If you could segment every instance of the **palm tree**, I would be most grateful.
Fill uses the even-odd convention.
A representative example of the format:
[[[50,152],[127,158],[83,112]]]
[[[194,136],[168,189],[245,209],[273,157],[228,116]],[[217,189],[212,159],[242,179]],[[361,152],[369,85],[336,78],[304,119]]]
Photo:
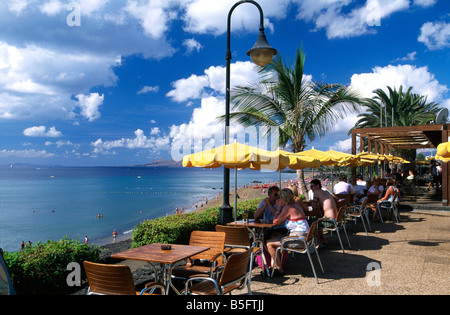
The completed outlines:
[[[237,87],[232,91],[233,111],[229,117],[236,122],[245,126],[270,127],[277,127],[279,131],[279,146],[283,148],[289,143],[294,153],[300,152],[305,149],[307,140],[312,141],[324,135],[335,123],[338,119],[343,117],[348,111],[357,111],[359,105],[364,102],[359,96],[347,87],[340,84],[330,84],[319,82],[314,82],[304,75],[305,56],[303,49],[296,51],[295,61],[292,67],[287,66],[279,55],[268,65],[259,69],[262,76],[261,82],[248,86]],[[306,193],[303,170],[298,170],[297,174],[301,192]]]
[[[354,126],[349,132],[351,135],[352,129],[363,128],[382,127],[382,125],[387,126],[408,126],[423,125],[435,120],[437,113],[440,109],[436,103],[432,102],[428,102],[426,97],[412,92],[413,87],[409,87],[407,91],[403,93],[403,86],[400,86],[398,91],[388,86],[388,94],[380,88],[372,92],[376,94],[373,98],[367,101],[366,106],[367,111],[359,115],[359,119]],[[414,161],[416,152],[415,150],[393,150],[393,154],[398,155],[410,161]],[[381,115],[385,118],[381,119]]]
[[[367,112],[359,115],[360,118],[352,129],[359,128],[363,128],[382,127],[383,124],[389,126],[410,126],[427,124],[435,119],[436,114],[439,110],[437,103],[427,103],[427,98],[417,94],[411,93],[413,87],[409,87],[407,91],[403,93],[403,86],[400,86],[398,91],[388,86],[389,95],[381,89],[373,91],[376,95],[366,103]],[[380,113],[384,118],[384,123],[380,118]],[[349,134],[352,134],[350,129]]]

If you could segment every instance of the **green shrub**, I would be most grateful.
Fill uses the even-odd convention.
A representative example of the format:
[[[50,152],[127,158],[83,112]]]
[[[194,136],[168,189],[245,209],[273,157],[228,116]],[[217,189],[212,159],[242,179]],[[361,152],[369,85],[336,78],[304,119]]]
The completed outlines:
[[[133,232],[133,248],[153,243],[188,244],[191,232],[195,230],[213,231],[218,223],[220,209],[218,207],[199,212],[194,212],[178,215],[171,215],[164,217],[145,221],[137,225]],[[248,211],[250,217],[252,217],[261,199],[253,199],[255,200],[246,201],[238,203],[238,209],[237,218],[242,219],[242,211]]]
[[[72,262],[77,262],[81,267],[84,260],[99,262],[100,250],[95,246],[82,244],[78,241],[65,238],[59,241],[49,241],[46,243],[39,243],[27,246],[23,250],[16,252],[4,252],[5,261],[14,284],[17,294],[65,294],[75,289],[67,286],[66,279],[70,272],[67,269],[67,265]]]

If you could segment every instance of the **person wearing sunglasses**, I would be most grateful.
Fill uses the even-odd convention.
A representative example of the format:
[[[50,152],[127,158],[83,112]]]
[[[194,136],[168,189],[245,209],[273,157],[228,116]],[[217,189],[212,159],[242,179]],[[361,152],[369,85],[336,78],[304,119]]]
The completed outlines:
[[[279,199],[279,194],[280,190],[279,187],[275,186],[271,186],[268,190],[268,197],[267,197],[261,201],[255,213],[254,214],[254,219],[259,220],[267,220],[272,221],[276,212],[278,211],[278,208],[276,204],[277,199]]]

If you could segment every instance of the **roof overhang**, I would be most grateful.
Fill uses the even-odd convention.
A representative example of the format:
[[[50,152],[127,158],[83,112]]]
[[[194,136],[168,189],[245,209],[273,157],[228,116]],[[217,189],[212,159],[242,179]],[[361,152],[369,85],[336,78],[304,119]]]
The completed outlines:
[[[416,126],[394,127],[372,128],[367,128],[353,129],[351,134],[374,141],[393,149],[411,149],[432,148],[436,148],[443,140],[443,130],[447,131],[447,124],[441,125],[424,125]]]

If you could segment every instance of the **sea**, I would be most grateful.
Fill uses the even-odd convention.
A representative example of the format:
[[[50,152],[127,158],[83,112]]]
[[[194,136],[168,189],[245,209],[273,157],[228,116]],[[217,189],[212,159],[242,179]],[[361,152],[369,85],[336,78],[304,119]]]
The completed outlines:
[[[129,238],[135,225],[145,220],[174,214],[177,207],[187,212],[195,210],[195,204],[218,197],[223,185],[223,169],[179,168],[99,167],[56,167],[2,166],[0,170],[0,248],[7,251],[18,251],[22,242],[45,242],[49,240],[59,240],[66,237],[84,242],[85,236],[95,245],[104,245],[112,240],[112,233],[115,228],[121,238]],[[279,182],[279,172],[270,172],[246,170],[237,170],[237,188],[256,182],[267,183]],[[281,173],[282,180],[295,179],[296,173]],[[234,170],[230,170],[230,187],[234,187],[235,179]]]

